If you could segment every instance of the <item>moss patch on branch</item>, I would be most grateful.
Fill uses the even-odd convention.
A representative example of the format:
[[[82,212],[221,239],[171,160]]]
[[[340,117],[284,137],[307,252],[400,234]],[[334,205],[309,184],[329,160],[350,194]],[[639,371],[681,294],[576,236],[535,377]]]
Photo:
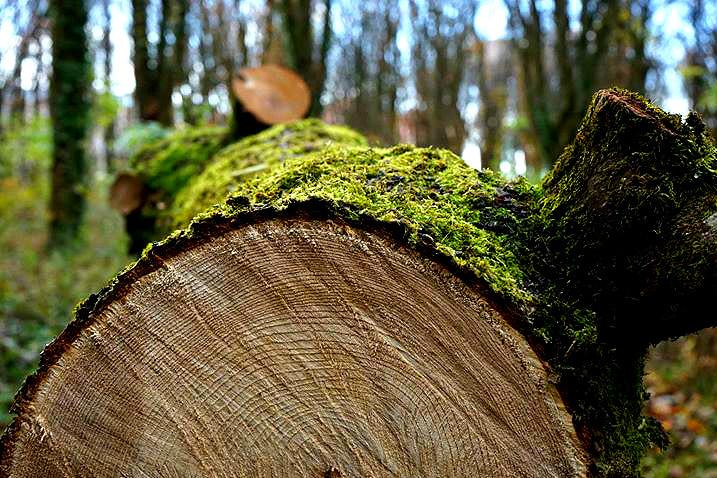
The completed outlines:
[[[691,116],[684,123],[679,116],[667,114],[638,95],[618,89],[597,92],[573,144],[567,147],[543,185],[544,195],[532,235],[537,239],[526,251],[525,274],[543,280],[536,292],[539,304],[531,315],[534,331],[548,343],[546,359],[560,377],[561,388],[572,405],[575,424],[589,434],[590,451],[596,459],[597,476],[638,476],[639,461],[650,444],[665,445],[666,438],[657,422],[641,415],[643,400],[647,398],[642,379],[645,352],[650,344],[716,324],[710,301],[717,289],[717,240],[708,220],[717,212],[717,155],[698,118]]]
[[[564,284],[563,293],[579,297],[608,321],[604,326],[615,331],[615,341],[653,343],[704,328],[711,317],[700,310],[708,291],[716,291],[714,276],[717,263],[717,246],[714,229],[706,223],[717,211],[717,151],[705,134],[705,127],[693,113],[684,124],[679,115],[670,115],[652,105],[638,95],[619,89],[601,91],[595,97],[574,144],[567,148],[544,185],[546,195],[542,212],[548,228],[542,236],[550,239],[547,246],[567,267],[555,272]]]

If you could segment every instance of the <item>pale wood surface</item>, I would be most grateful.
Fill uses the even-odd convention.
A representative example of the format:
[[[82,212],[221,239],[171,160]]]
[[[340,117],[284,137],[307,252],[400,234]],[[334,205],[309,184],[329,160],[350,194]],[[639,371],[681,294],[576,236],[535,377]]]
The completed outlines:
[[[248,111],[264,124],[271,125],[297,120],[302,118],[307,114],[311,100],[311,93],[304,80],[296,72],[277,65],[261,65],[263,66],[242,68],[237,76],[232,81],[232,90],[244,107]]]
[[[104,307],[42,379],[32,404],[23,411],[12,458],[12,477],[322,477],[334,467],[343,477],[578,477],[586,475],[580,447],[569,418],[535,354],[474,285],[467,285],[441,265],[381,235],[328,221],[275,219],[229,231],[208,242],[164,259],[164,266],[134,281],[125,296]]]
[[[144,193],[144,183],[135,175],[127,173],[120,173],[115,180],[112,185],[109,192],[109,202],[111,207],[124,215],[131,213],[142,205],[142,197]]]

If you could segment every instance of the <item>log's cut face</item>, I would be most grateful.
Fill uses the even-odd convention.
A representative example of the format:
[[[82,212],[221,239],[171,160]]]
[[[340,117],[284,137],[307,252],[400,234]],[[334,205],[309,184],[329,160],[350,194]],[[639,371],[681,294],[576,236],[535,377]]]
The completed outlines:
[[[210,241],[162,258],[163,266],[136,279],[121,295],[98,309],[56,362],[42,370],[30,403],[21,406],[0,474],[13,477],[322,477],[329,471],[344,477],[585,477],[584,456],[569,417],[535,353],[475,285],[467,284],[443,266],[385,236],[338,222],[298,219],[271,219],[222,233]]]
[[[258,67],[241,69],[238,76],[232,80],[232,90],[245,108],[264,124],[271,125],[301,119],[307,114],[311,101],[311,94],[309,88],[302,78],[292,70],[276,65],[266,65]]]

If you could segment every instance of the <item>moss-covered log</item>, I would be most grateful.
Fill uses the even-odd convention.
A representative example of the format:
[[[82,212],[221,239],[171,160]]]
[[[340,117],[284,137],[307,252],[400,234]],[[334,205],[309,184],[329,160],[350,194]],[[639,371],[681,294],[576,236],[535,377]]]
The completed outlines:
[[[474,171],[448,151],[401,146],[383,149],[337,144],[279,154],[260,150],[266,138],[227,148],[181,191],[167,214],[178,225],[194,214],[191,225],[146,250],[140,260],[77,309],[77,318],[44,353],[39,371],[27,380],[15,403],[16,419],[3,437],[0,476],[31,476],[42,466],[46,476],[126,476],[142,472],[157,476],[313,476],[337,472],[342,476],[638,477],[639,460],[647,448],[666,441],[659,424],[644,415],[643,359],[649,344],[717,323],[704,306],[717,289],[717,156],[695,116],[683,123],[624,90],[597,93],[574,144],[567,148],[543,186],[535,187],[522,180],[508,182],[495,173]]]
[[[221,202],[242,181],[256,173],[283,162],[287,158],[318,149],[327,144],[366,145],[365,138],[344,127],[326,125],[316,120],[309,119],[276,126],[262,133],[234,143],[225,128],[213,127],[181,130],[140,150],[130,161],[131,175],[120,175],[114,185],[111,194],[114,207],[125,215],[130,243],[130,251],[139,254],[146,245],[164,237],[176,227],[185,227],[194,215],[206,206]],[[200,180],[195,180],[215,159],[217,164],[209,168]]]

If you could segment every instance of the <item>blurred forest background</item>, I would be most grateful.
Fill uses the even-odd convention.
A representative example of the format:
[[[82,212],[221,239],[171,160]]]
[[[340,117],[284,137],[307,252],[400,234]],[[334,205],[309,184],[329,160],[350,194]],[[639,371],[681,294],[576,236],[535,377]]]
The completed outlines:
[[[241,67],[275,63],[295,69],[306,81],[313,95],[311,115],[354,127],[379,145],[404,142],[450,148],[474,167],[485,167],[538,181],[574,135],[593,92],[613,84],[643,93],[674,113],[698,110],[714,136],[717,131],[717,2],[709,0],[303,0],[0,0],[0,426],[7,425],[9,404],[23,377],[35,368],[41,348],[66,325],[76,302],[99,288],[130,260],[121,216],[107,206],[107,191],[114,175],[127,167],[128,159],[144,145],[168,135],[172,129],[227,123],[231,114],[229,81]],[[662,344],[652,354],[646,380],[652,393],[647,411],[661,420],[673,437],[672,449],[646,458],[644,468],[646,477],[717,477],[717,332],[709,330],[676,343]]]

